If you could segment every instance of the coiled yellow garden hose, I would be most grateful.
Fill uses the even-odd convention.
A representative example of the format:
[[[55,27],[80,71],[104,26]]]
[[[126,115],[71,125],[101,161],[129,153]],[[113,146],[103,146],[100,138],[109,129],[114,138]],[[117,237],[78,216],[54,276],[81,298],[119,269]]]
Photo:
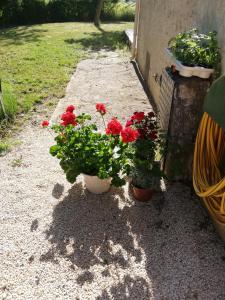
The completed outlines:
[[[225,171],[222,166],[224,162],[225,154],[225,131],[205,112],[201,121],[196,140],[194,156],[193,171],[193,184],[197,195],[203,199],[205,205],[214,221],[221,227],[221,225],[225,234]]]

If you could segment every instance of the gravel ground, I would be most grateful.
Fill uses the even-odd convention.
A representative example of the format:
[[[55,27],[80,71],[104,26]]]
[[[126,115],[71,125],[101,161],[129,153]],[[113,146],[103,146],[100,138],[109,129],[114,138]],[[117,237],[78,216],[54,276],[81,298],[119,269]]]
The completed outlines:
[[[124,189],[112,188],[110,192],[100,196],[92,195],[83,187],[82,178],[72,186],[68,183],[56,160],[49,155],[48,150],[53,141],[48,131],[40,128],[39,124],[44,115],[37,112],[32,121],[19,135],[22,144],[0,159],[1,239],[0,258],[1,262],[0,299],[63,299],[86,300],[90,299],[105,300],[111,299],[122,300],[127,299],[134,300],[160,299],[169,300],[184,299],[225,300],[225,247],[218,237],[199,202],[188,187],[180,184],[170,185],[165,192],[155,194],[151,202],[145,204],[134,202],[127,185]],[[127,116],[137,109],[147,110],[151,108],[132,67],[126,58],[119,57],[114,53],[107,53],[108,57],[82,61],[79,66],[68,87],[66,97],[60,101],[51,120],[55,120],[67,104],[75,104],[79,111],[89,112],[97,119],[94,108],[96,101],[104,100],[113,115]]]

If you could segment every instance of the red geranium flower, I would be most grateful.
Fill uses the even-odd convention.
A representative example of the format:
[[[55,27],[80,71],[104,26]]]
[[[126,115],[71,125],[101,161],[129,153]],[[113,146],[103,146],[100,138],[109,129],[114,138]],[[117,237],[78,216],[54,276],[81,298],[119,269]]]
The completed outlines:
[[[64,113],[63,113],[61,117],[61,120],[64,122],[61,122],[61,125],[66,126],[71,124],[75,126],[77,125],[76,118],[76,116],[72,113],[68,111]]]
[[[128,120],[125,127],[128,127],[133,125],[133,121],[132,120]]]
[[[138,128],[139,138],[144,139],[146,136],[147,130],[144,128],[140,128],[139,130]]]
[[[154,112],[149,112],[148,115],[150,118],[156,117],[155,116]]]
[[[76,108],[72,105],[69,105],[66,110],[66,112],[70,112],[73,113],[73,112],[75,109]]]
[[[98,111],[101,115],[105,115],[106,113],[106,108],[104,104],[98,103],[97,102],[96,107],[97,113]]]
[[[156,138],[157,140],[158,135],[157,137],[157,131],[151,131],[149,135],[150,139],[154,141]]]
[[[139,135],[138,131],[131,128],[131,127],[127,127],[121,131],[122,142],[123,141],[125,143],[133,142],[136,141]]]
[[[44,120],[41,125],[43,126],[41,127],[48,127],[49,126],[49,122],[50,121]]]
[[[145,113],[143,112],[135,112],[133,116],[132,115],[131,120],[135,120],[139,122],[140,122],[144,119],[145,115]]]
[[[121,132],[123,127],[122,126],[120,122],[115,118],[113,118],[108,124],[106,130],[106,134],[119,135]]]

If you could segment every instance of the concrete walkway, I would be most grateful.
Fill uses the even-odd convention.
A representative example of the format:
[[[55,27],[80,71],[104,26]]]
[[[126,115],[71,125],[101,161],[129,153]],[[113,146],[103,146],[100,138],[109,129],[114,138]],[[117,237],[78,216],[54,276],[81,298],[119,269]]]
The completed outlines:
[[[125,122],[132,113],[138,110],[144,110],[146,111],[153,110],[144,92],[131,63],[129,63],[127,58],[120,58],[116,52],[105,52],[103,51],[99,57],[103,56],[103,58],[90,59],[82,61],[78,66],[68,85],[65,98],[60,101],[52,117],[52,121],[55,122],[67,106],[72,103],[77,107],[78,112],[89,112],[97,123],[100,121],[99,125],[103,125],[101,119],[98,114],[95,113],[95,104],[98,102],[102,102],[106,104],[108,111],[106,118],[110,119],[113,116],[119,116],[120,120]]]
[[[19,134],[22,144],[4,157],[0,158],[1,240],[0,256],[1,272],[0,299],[23,299],[53,300],[57,299],[86,300],[90,299],[104,300],[113,299],[117,300],[184,299],[225,300],[225,246],[219,239],[199,202],[187,187],[179,184],[170,186],[166,192],[155,194],[151,202],[144,204],[135,202],[130,194],[128,186],[122,189],[112,188],[108,194],[100,196],[92,195],[84,189],[81,177],[73,187],[68,183],[56,160],[49,155],[48,150],[53,141],[48,131],[40,129],[39,124],[44,115],[36,114],[35,119]],[[95,111],[95,103],[99,101],[105,102],[111,115],[119,115],[123,121],[134,111],[152,109],[128,59],[119,57],[116,53],[110,53],[104,58],[84,61],[80,63],[67,89],[66,97],[60,101],[52,119],[56,120],[68,103],[77,106],[78,111],[91,113],[96,121],[101,124]]]

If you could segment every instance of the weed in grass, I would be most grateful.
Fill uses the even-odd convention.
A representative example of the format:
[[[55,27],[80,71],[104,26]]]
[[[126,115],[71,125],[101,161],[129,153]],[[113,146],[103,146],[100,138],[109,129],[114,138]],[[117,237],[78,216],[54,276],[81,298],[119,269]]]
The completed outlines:
[[[23,162],[22,161],[22,156],[19,157],[21,158],[17,158],[12,161],[11,160],[11,165],[13,168],[20,167],[21,167]]]
[[[7,135],[9,126],[9,121],[8,123],[7,119],[2,119],[4,120],[0,120],[0,139],[6,138],[4,137]]]
[[[49,101],[46,105],[50,107],[55,105],[55,103],[51,101]]]
[[[44,102],[40,99],[37,99],[33,102],[36,104],[42,104]]]
[[[11,144],[5,141],[0,141],[0,156],[2,156],[6,154],[11,148]]]
[[[15,147],[21,145],[22,142],[19,140],[13,140],[8,138],[4,138],[0,140],[0,156],[3,156],[9,152],[12,148],[13,147]]]

